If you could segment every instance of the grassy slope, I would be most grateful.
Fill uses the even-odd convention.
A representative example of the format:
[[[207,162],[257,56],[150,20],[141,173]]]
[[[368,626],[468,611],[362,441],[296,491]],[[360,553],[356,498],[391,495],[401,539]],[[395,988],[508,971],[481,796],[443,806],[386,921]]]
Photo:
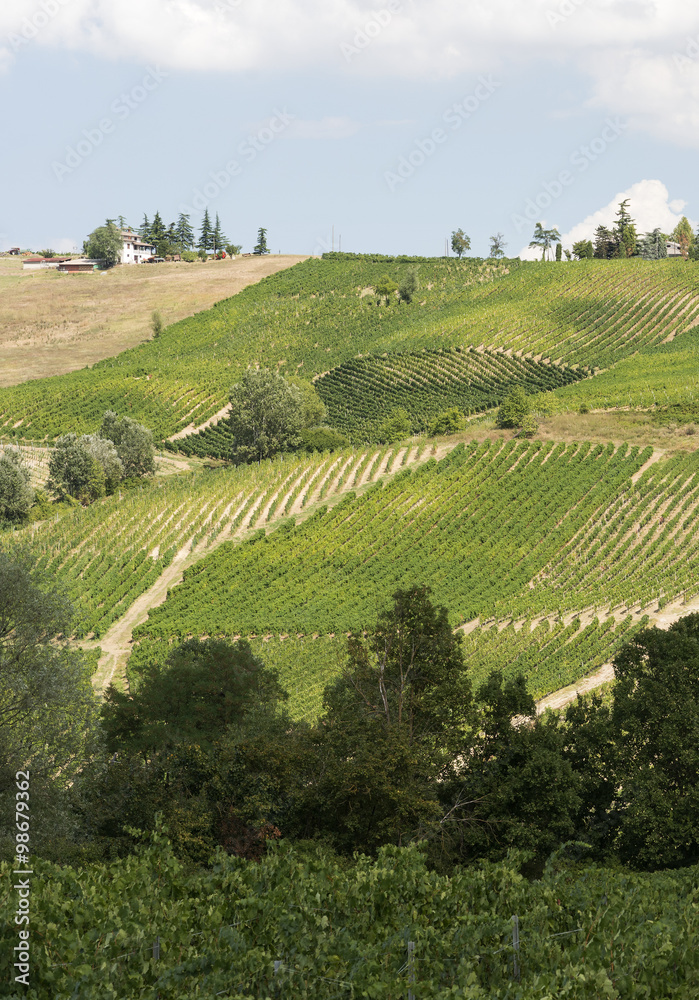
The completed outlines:
[[[169,327],[160,338],[83,371],[7,389],[0,393],[0,425],[25,437],[52,436],[70,429],[94,430],[104,409],[112,407],[145,421],[160,436],[167,436],[190,422],[205,420],[225,404],[229,387],[246,364],[259,363],[312,377],[360,354],[482,344],[513,349],[587,365],[606,366],[670,335],[682,335],[699,314],[699,271],[683,262],[584,262],[568,265],[513,264],[509,267],[440,260],[420,265],[421,291],[410,306],[377,307],[373,296],[361,294],[387,271],[398,280],[408,265],[378,263],[310,260],[270,278],[205,312]]]
[[[172,324],[201,310],[209,310],[213,304],[270,274],[294,264],[303,258],[291,256],[270,256],[206,263],[165,263],[161,265],[119,267],[106,272],[64,275],[52,270],[23,271],[21,258],[0,258],[0,386],[9,386],[29,380],[71,372],[118,354],[151,338],[151,312],[158,310],[166,324]]]

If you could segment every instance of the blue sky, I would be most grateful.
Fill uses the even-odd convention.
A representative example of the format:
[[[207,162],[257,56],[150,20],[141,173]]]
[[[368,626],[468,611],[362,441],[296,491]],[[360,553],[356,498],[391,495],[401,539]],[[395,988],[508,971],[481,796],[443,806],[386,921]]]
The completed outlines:
[[[157,209],[167,223],[186,210],[198,226],[204,205],[219,215],[226,236],[251,250],[259,226],[266,226],[272,251],[310,253],[330,249],[332,226],[343,250],[440,255],[451,230],[461,227],[471,236],[473,254],[487,256],[490,234],[503,232],[512,256],[527,246],[536,221],[560,228],[566,246],[613,218],[616,203],[627,194],[640,231],[659,225],[668,232],[682,214],[699,221],[695,153],[699,142],[699,11],[678,0],[361,0],[4,0],[0,12],[1,164],[0,245],[71,250],[102,220],[122,214],[134,226]]]

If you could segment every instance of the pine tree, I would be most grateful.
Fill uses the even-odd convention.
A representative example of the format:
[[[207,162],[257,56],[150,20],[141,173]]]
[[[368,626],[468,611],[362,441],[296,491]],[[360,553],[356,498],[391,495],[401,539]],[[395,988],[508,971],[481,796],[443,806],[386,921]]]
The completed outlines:
[[[207,207],[205,210],[200,231],[200,236],[197,245],[198,249],[205,251],[207,251],[213,246],[213,231]]]
[[[615,256],[616,248],[616,241],[615,234],[610,230],[601,224],[595,231],[594,238],[594,257],[598,259],[609,259]]]
[[[191,249],[194,245],[195,241],[195,235],[190,222],[190,215],[181,213],[178,218],[176,226],[177,240],[182,249],[187,250]]]
[[[267,230],[262,227],[258,229],[258,242],[253,251],[255,255],[269,254],[270,252],[267,246],[266,237]]]
[[[655,228],[652,232],[646,234],[638,243],[638,247],[641,257],[646,260],[655,260],[667,258],[667,242],[665,237],[659,228]]]
[[[151,227],[148,218],[147,214],[144,213],[143,221],[139,230],[139,234],[142,241],[149,243],[151,240]]]
[[[218,213],[216,213],[214,230],[213,233],[213,240],[214,248],[217,253],[224,249],[225,246],[228,241],[226,236],[222,232]]]
[[[167,240],[167,230],[158,211],[156,211],[150,229],[150,241],[155,244],[161,243]]]
[[[623,258],[627,258],[635,255],[637,238],[635,224],[628,211],[629,199],[626,199],[619,204],[614,230],[615,250],[614,256]]]

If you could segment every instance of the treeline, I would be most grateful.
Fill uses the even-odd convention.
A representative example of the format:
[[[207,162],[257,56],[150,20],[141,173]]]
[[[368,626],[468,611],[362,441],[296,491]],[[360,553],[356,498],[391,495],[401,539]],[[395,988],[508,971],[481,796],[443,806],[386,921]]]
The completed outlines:
[[[51,582],[34,578],[29,562],[0,557],[1,620],[14,623],[0,637],[0,695],[3,705],[22,704],[25,710],[4,715],[1,723],[3,835],[12,837],[11,810],[15,770],[32,772],[32,852],[59,862],[129,855],[139,842],[135,830],[153,830],[161,816],[179,857],[204,865],[217,847],[250,860],[262,857],[268,839],[321,842],[343,857],[421,841],[429,866],[444,873],[485,858],[496,862],[514,848],[527,852],[531,873],[538,872],[551,852],[575,840],[577,856],[650,870],[694,864],[699,856],[696,745],[676,735],[694,731],[699,720],[699,615],[689,614],[666,632],[653,628],[636,633],[615,658],[616,685],[610,700],[595,696],[573,703],[563,715],[538,716],[522,675],[506,680],[495,671],[474,692],[458,634],[452,633],[445,608],[433,607],[427,587],[398,591],[370,630],[349,636],[344,672],[326,689],[321,717],[313,724],[293,720],[285,710],[286,691],[245,642],[216,638],[150,646],[131,675],[142,679],[128,695],[111,686],[101,709],[90,693],[85,656],[60,641],[71,609]],[[63,721],[80,707],[80,724],[65,731]]]

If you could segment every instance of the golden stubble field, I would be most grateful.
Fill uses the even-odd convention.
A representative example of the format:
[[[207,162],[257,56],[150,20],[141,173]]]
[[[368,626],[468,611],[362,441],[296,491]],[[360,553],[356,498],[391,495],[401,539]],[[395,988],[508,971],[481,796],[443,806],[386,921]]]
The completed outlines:
[[[0,386],[8,386],[34,378],[65,373],[113,356],[150,338],[152,312],[158,309],[166,325],[205,309],[270,275],[308,258],[294,255],[271,255],[219,261],[149,265],[122,265],[108,271],[83,274],[60,274],[54,271],[24,271],[21,258],[0,257]]]

